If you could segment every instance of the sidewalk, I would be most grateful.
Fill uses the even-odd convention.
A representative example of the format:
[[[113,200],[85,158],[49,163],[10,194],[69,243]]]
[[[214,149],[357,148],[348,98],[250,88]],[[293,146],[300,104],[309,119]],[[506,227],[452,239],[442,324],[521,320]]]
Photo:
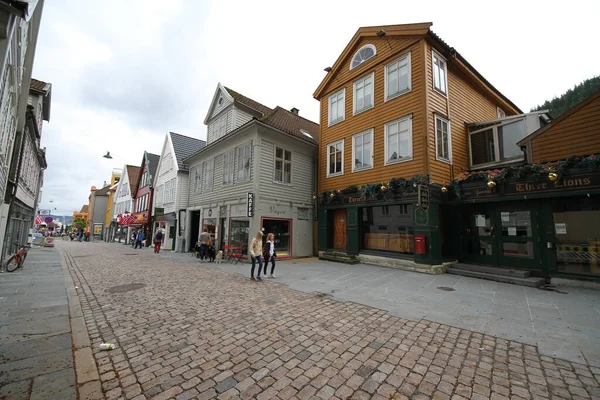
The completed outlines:
[[[40,248],[34,247],[30,251],[23,267],[12,273],[0,273],[0,398],[15,399],[76,399],[76,382],[72,346],[68,299],[59,250],[51,248]]]
[[[537,346],[541,354],[599,367],[600,365],[600,290],[575,287],[559,287],[554,292],[454,275],[430,275],[364,264],[348,265],[310,258],[277,262],[275,281],[302,292],[319,292],[341,301],[350,301],[388,311],[392,315],[415,321],[426,320]],[[159,256],[194,263],[203,268],[214,268],[249,277],[250,264],[202,263],[188,253],[161,252]]]

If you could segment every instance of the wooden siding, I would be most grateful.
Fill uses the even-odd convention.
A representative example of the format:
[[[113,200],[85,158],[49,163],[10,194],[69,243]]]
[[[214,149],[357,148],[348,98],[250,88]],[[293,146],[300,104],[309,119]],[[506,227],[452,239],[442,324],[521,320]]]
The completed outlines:
[[[176,187],[176,210],[180,210],[184,209],[188,207],[189,180],[189,173],[178,172],[177,176]]]
[[[532,159],[534,163],[553,161],[564,159],[574,156],[581,156],[600,153],[600,96],[596,96],[592,101],[574,112],[554,125],[551,125],[548,129],[532,139],[530,144]]]
[[[154,207],[164,207],[164,214],[175,212],[176,202],[164,203],[165,190],[165,182],[177,177],[178,165],[171,139],[170,134],[167,134],[161,154],[160,160],[156,172],[156,176],[154,184],[154,193],[156,194],[159,187],[163,186],[163,195],[160,203],[153,204],[152,215],[154,215]],[[169,170],[164,163],[165,159],[170,155],[172,158],[172,163],[173,167]]]
[[[236,129],[243,125],[251,120],[252,120],[253,116],[246,112],[237,108],[235,108],[234,116],[235,116],[234,124],[234,128],[232,129]]]
[[[207,144],[211,143],[218,138],[215,137],[215,133],[216,127],[221,118],[226,117],[226,132],[230,132],[231,130],[235,129],[233,121],[233,106],[228,109],[224,111],[219,115],[208,122],[207,131]]]
[[[189,200],[188,207],[194,207],[205,206],[209,204],[223,204],[227,201],[237,201],[242,198],[246,199],[246,193],[252,191],[254,187],[254,167],[256,156],[256,150],[254,144],[256,140],[256,128],[249,128],[247,131],[241,132],[230,138],[224,140],[209,147],[200,154],[189,160],[190,170]],[[233,150],[238,146],[246,143],[250,141],[253,143],[252,150],[250,172],[251,170],[250,180],[240,183],[235,182],[233,185],[223,185],[223,154],[228,151]],[[201,175],[203,162],[211,159],[214,158],[213,186],[211,191],[202,192],[201,190],[194,190],[195,186],[193,180],[194,169],[198,168]]]
[[[424,155],[423,140],[418,140],[425,128],[425,118],[422,86],[424,78],[422,73],[423,69],[421,64],[422,48],[417,42],[418,38],[388,39],[389,44],[381,37],[358,42],[356,49],[367,43],[373,43],[377,49],[377,54],[374,59],[367,61],[361,66],[349,72],[349,64],[355,52],[353,52],[342,66],[336,78],[331,81],[338,85],[330,88],[321,100],[321,125],[319,159],[319,191],[331,189],[341,189],[350,185],[358,185],[386,181],[396,177],[411,177],[424,172]],[[385,166],[385,124],[392,121],[412,114],[413,150],[413,160]],[[386,102],[384,100],[385,65],[411,51],[411,91]],[[374,128],[373,158],[374,168],[352,173],[352,136],[370,128]],[[374,107],[353,117],[353,84],[356,79],[374,72]],[[327,178],[327,145],[344,138],[344,175]],[[328,128],[328,97],[342,88],[346,88],[345,103],[345,120]]]
[[[211,120],[215,118],[217,116],[226,108],[230,105],[233,104],[222,92],[223,91],[219,91],[220,93],[216,98],[215,100],[214,107],[210,116]],[[223,101],[221,105],[218,104],[219,97],[223,97]]]
[[[428,119],[429,143],[429,172],[433,181],[437,183],[449,183],[462,172],[470,168],[469,144],[466,123],[488,120],[497,118],[497,104],[492,94],[485,92],[467,79],[466,75],[453,65],[453,60],[447,60],[448,80],[447,90],[448,97],[433,88],[432,53],[432,46],[427,41],[426,58],[426,77],[428,97],[428,109],[427,113]],[[451,121],[450,125],[452,149],[452,164],[437,160],[435,130],[435,114]],[[506,115],[515,115],[514,111],[504,109]]]

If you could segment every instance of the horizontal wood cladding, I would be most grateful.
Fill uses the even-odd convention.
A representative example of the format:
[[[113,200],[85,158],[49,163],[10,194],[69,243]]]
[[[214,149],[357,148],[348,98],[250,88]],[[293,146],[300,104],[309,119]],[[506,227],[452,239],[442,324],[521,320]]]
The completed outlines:
[[[425,173],[423,135],[425,124],[423,90],[424,78],[422,72],[422,47],[418,43],[405,47],[416,40],[389,40],[390,47],[385,40],[378,38],[357,45],[356,50],[366,43],[376,44],[378,58],[367,61],[361,66],[349,72],[349,60],[344,63],[336,79],[332,80],[337,86],[321,99],[321,126],[319,156],[319,191],[344,188],[350,185],[358,185],[386,181],[395,177],[404,177],[408,178]],[[413,160],[385,166],[385,124],[412,114],[412,144]],[[384,102],[385,90],[385,66],[398,57],[411,52],[411,91]],[[352,137],[356,134],[373,128],[373,168],[352,173]],[[353,84],[355,80],[372,73],[374,71],[374,107],[353,116]],[[327,178],[327,144],[344,139],[343,175]],[[329,127],[328,122],[329,94],[345,87],[345,120]],[[392,53],[390,46],[397,51],[406,50],[396,54]],[[355,50],[350,57],[354,56]]]
[[[531,140],[532,161],[535,163],[560,160],[574,156],[579,156],[600,153],[600,95],[597,98],[572,114],[550,127],[539,135]]]
[[[429,143],[430,167],[431,180],[440,183],[448,183],[462,172],[469,169],[469,144],[466,123],[488,120],[497,118],[497,104],[491,92],[487,93],[478,85],[474,83],[454,64],[452,59],[447,60],[448,90],[448,95],[446,96],[433,88],[432,55],[432,48],[428,42],[426,54],[427,66],[426,80],[428,96],[428,110],[427,114],[430,139]],[[452,163],[436,160],[435,119],[436,114],[450,121],[450,125],[452,149]],[[506,115],[513,115],[514,111],[505,109]]]

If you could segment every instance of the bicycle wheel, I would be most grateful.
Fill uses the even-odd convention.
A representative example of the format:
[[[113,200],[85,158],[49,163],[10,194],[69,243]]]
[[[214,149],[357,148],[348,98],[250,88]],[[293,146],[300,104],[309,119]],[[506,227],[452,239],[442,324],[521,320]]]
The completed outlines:
[[[19,261],[15,255],[13,255],[8,259],[4,265],[6,271],[8,272],[12,272],[16,270],[19,266]]]

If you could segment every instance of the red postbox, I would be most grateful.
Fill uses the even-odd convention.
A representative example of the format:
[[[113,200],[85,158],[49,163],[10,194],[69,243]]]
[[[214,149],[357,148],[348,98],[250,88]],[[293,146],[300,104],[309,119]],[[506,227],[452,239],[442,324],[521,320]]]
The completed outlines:
[[[426,254],[426,244],[425,235],[423,234],[415,234],[414,237],[414,250],[415,254]]]

